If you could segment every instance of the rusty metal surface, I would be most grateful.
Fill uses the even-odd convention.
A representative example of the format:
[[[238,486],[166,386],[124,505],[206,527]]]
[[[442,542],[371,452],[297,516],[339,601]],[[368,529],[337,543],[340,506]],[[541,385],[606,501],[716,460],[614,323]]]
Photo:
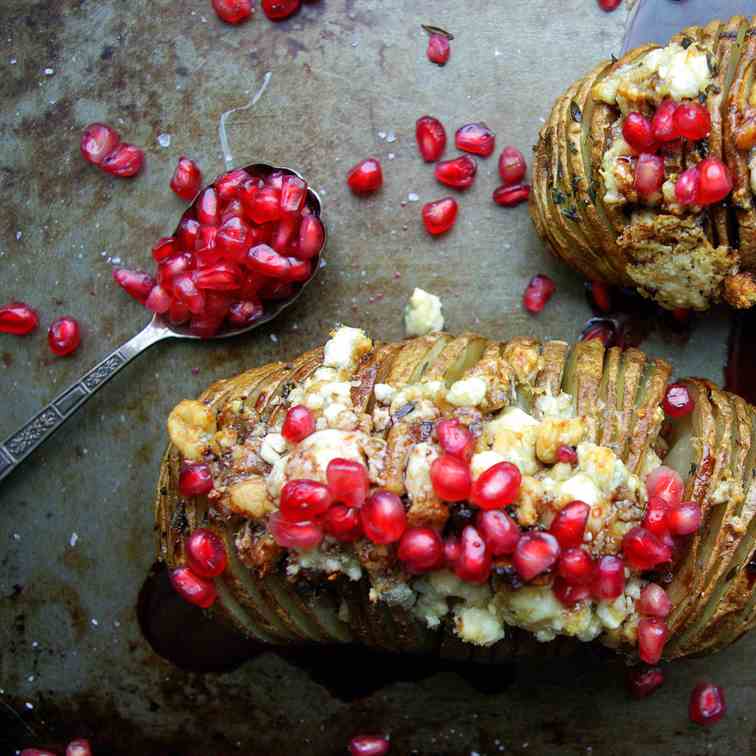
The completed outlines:
[[[261,15],[239,29],[221,25],[206,0],[17,0],[0,4],[0,182],[4,198],[0,221],[0,301],[21,297],[39,308],[43,323],[70,312],[84,323],[84,345],[72,359],[55,359],[47,350],[43,329],[23,340],[0,335],[0,438],[11,432],[41,405],[146,322],[145,312],[114,287],[109,274],[115,258],[127,266],[147,266],[151,242],[174,227],[182,207],[166,188],[178,155],[191,154],[210,177],[223,168],[216,129],[221,112],[245,103],[270,69],[272,85],[254,110],[231,117],[230,140],[238,161],[262,160],[297,167],[322,194],[330,237],[327,268],[294,308],[269,327],[226,344],[161,343],[128,368],[0,489],[0,753],[33,743],[59,745],[74,734],[91,736],[99,754],[339,753],[356,730],[390,731],[398,753],[741,754],[756,752],[752,712],[756,695],[751,663],[756,638],[748,638],[715,658],[675,663],[665,688],[650,701],[629,704],[622,687],[619,662],[587,650],[576,658],[528,662],[484,671],[410,660],[373,660],[350,651],[284,657],[266,652],[226,675],[202,675],[181,671],[157,656],[139,632],[136,597],[153,560],[152,495],[165,436],[162,423],[172,405],[219,377],[312,348],[339,321],[360,325],[384,339],[401,338],[401,308],[415,284],[442,296],[449,330],[474,329],[498,339],[522,334],[573,339],[589,314],[580,280],[546,255],[522,207],[508,212],[490,202],[496,170],[495,160],[481,161],[476,185],[461,198],[458,224],[446,238],[429,239],[419,222],[420,203],[446,195],[415,154],[414,121],[427,111],[441,118],[449,131],[469,120],[487,120],[501,144],[514,143],[527,152],[554,97],[598,59],[621,48],[624,16],[602,14],[591,0],[475,0],[422,4],[408,0],[322,0],[275,27]],[[725,314],[714,313],[699,321],[688,343],[653,333],[643,348],[670,358],[681,372],[721,380],[727,330]],[[79,131],[91,120],[111,121],[127,140],[146,147],[147,170],[133,182],[113,179],[87,165],[78,154]],[[730,708],[726,721],[707,732],[687,723],[687,692],[704,675],[726,686]],[[368,153],[382,157],[386,186],[373,198],[359,200],[347,193],[345,170]],[[539,271],[554,276],[560,292],[540,318],[527,317],[518,304],[525,279]],[[426,61],[421,21],[454,31],[452,61],[441,70]],[[158,135],[171,134],[171,146],[160,147]]]

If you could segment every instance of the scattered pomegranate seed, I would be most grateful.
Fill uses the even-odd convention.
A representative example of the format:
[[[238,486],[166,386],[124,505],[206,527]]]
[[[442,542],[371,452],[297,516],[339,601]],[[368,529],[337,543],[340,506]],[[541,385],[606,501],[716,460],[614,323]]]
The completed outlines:
[[[570,585],[587,585],[591,582],[593,575],[593,561],[590,555],[581,548],[573,547],[562,551],[559,561],[557,570],[559,575]]]
[[[646,616],[653,616],[661,618],[666,618],[672,610],[672,604],[666,592],[662,587],[655,583],[648,583],[642,590],[639,598],[636,603],[636,607],[639,613]]]
[[[669,631],[665,621],[657,617],[643,617],[638,624],[638,646],[640,659],[648,664],[653,665],[658,663],[661,658],[662,653],[669,634]]]
[[[691,311],[688,308],[675,308],[670,312],[675,321],[680,324],[687,324],[689,320]]]
[[[463,190],[469,188],[473,184],[477,170],[477,164],[474,159],[466,155],[454,159],[440,162],[435,166],[434,173],[436,179],[441,183],[456,189]]]
[[[209,608],[217,600],[217,591],[213,582],[197,575],[188,567],[178,567],[170,572],[170,581],[175,591],[186,601],[202,608]]]
[[[490,156],[493,152],[495,148],[495,133],[483,122],[467,124],[459,128],[455,134],[455,145],[460,150],[484,157]]]
[[[708,682],[701,682],[692,690],[689,705],[689,717],[692,722],[705,726],[713,725],[722,719],[726,713],[727,709],[723,688]]]
[[[72,317],[66,316],[55,319],[48,330],[48,343],[52,352],[58,356],[66,356],[75,352],[79,346],[81,341],[80,328],[78,322]]]
[[[333,500],[332,496],[327,486],[314,480],[289,480],[282,488],[279,507],[281,515],[289,522],[298,522],[309,521],[321,516],[327,511]]]
[[[504,187],[510,187],[521,183],[526,174],[527,166],[524,156],[518,149],[513,146],[508,146],[503,149],[498,162],[498,171],[503,183]]]
[[[92,756],[91,746],[88,740],[82,739],[77,739],[69,743],[66,749],[65,756]]]
[[[347,183],[352,192],[356,194],[369,194],[379,189],[383,183],[383,176],[380,162],[374,158],[366,158],[355,165],[347,174]]]
[[[667,387],[662,405],[664,411],[667,416],[677,418],[685,416],[689,414],[694,410],[695,404],[693,399],[688,389],[684,384],[678,383],[674,383]]]
[[[671,561],[672,555],[671,549],[660,540],[657,536],[641,527],[637,526],[627,532],[623,538],[622,545],[623,555],[630,566],[640,571],[652,569],[658,565]]]
[[[598,562],[595,568],[591,588],[591,593],[596,600],[612,600],[617,598],[623,593],[625,585],[624,564],[620,558],[612,555],[604,555]]]
[[[400,539],[407,526],[405,509],[401,499],[396,494],[383,490],[378,490],[368,498],[360,511],[362,526],[366,536],[375,543],[382,544],[392,543]]]
[[[580,337],[581,342],[595,339],[601,341],[604,346],[608,348],[611,344],[614,338],[614,329],[609,323],[595,323],[585,328]]]
[[[623,0],[598,0],[598,4],[601,9],[606,12],[612,12],[618,8],[622,1]]]
[[[280,21],[289,17],[299,10],[301,5],[301,0],[261,0],[261,6],[263,11],[268,18],[273,21]]]
[[[19,752],[19,756],[57,756],[56,754],[50,751],[33,748],[27,748],[29,749],[24,749]]]
[[[489,510],[500,509],[514,502],[518,495],[522,479],[521,472],[517,466],[509,462],[504,461],[495,464],[488,468],[474,481],[470,490],[470,501],[483,510]]]
[[[675,129],[678,135],[691,141],[698,141],[708,136],[711,130],[712,123],[710,115],[707,109],[699,103],[691,101],[692,102],[682,102],[676,109],[673,116],[673,121]]]
[[[696,502],[688,501],[669,509],[666,514],[666,521],[670,532],[674,535],[682,536],[689,535],[695,532],[700,528],[702,521],[702,512],[700,507]]]
[[[4,306],[0,307],[0,333],[9,334],[19,336],[27,335],[36,329],[39,324],[39,320],[37,312],[27,304],[20,302],[12,302]]]
[[[527,532],[520,537],[512,557],[512,563],[522,579],[528,581],[552,568],[560,556],[560,547],[553,535],[543,532]]]
[[[468,525],[462,529],[459,544],[459,553],[453,566],[456,576],[465,582],[482,583],[487,581],[490,575],[492,563],[484,539],[475,527]]]
[[[646,485],[649,498],[654,497],[658,497],[664,500],[670,508],[676,506],[681,502],[684,486],[682,479],[676,471],[666,466],[662,465],[654,469],[646,478]]]
[[[176,168],[170,182],[170,188],[178,196],[186,201],[191,201],[196,195],[200,188],[202,179],[201,171],[197,163],[193,160],[185,156],[181,156],[178,161]]]
[[[131,296],[143,305],[155,285],[155,281],[148,274],[141,271],[133,271],[125,269],[113,269],[112,275],[118,284]]]
[[[240,197],[242,186],[251,181],[252,187],[257,185],[249,174],[243,169],[235,169],[225,173],[217,179],[214,186],[219,199],[221,203],[229,203],[232,199],[236,199]]]
[[[654,693],[664,682],[664,675],[662,671],[659,667],[651,667],[640,666],[632,668],[628,671],[626,679],[626,687],[631,696],[636,699],[642,699],[647,697]]]
[[[651,121],[653,134],[654,138],[656,142],[670,142],[677,139],[681,136],[677,131],[674,122],[674,115],[679,104],[673,100],[664,100],[657,109]]]
[[[608,313],[611,309],[611,297],[610,288],[605,282],[594,280],[588,284],[591,299],[597,309],[604,313]]]
[[[649,499],[644,518],[641,524],[643,528],[653,533],[661,538],[669,533],[666,517],[668,509],[668,505],[665,499],[657,496],[652,496]]]
[[[446,35],[438,33],[431,33],[429,37],[427,50],[426,53],[429,60],[437,65],[442,66],[446,64],[450,57],[450,40]]]
[[[226,569],[228,562],[226,550],[223,542],[220,537],[210,530],[205,528],[198,528],[193,531],[185,543],[187,564],[194,574],[204,578],[210,578],[218,576]]]
[[[553,520],[550,529],[551,534],[556,538],[562,548],[578,547],[582,543],[586,525],[590,512],[590,507],[582,501],[574,500],[561,509]]]
[[[475,445],[475,438],[468,428],[463,425],[456,419],[444,419],[436,423],[436,431],[440,445],[445,452],[468,463],[473,454]]]
[[[241,23],[251,17],[254,12],[252,5],[252,0],[212,0],[212,6],[218,17],[226,23],[236,25]]]
[[[434,235],[439,235],[447,232],[453,227],[456,221],[458,210],[458,204],[454,198],[449,197],[436,201],[425,204],[422,209],[422,217],[425,227],[429,234]]]
[[[511,186],[502,186],[495,189],[492,196],[494,202],[498,205],[505,207],[514,207],[528,200],[530,193],[530,185],[524,184],[518,184]]]
[[[302,405],[294,405],[288,411],[284,420],[281,432],[285,439],[292,443],[298,443],[315,431],[315,418],[312,412],[306,407]]]
[[[390,743],[388,739],[384,737],[376,735],[358,735],[350,740],[348,748],[351,756],[384,756],[390,751]]]
[[[499,556],[513,553],[521,534],[519,527],[508,514],[500,510],[492,510],[488,511],[479,511],[476,516],[475,523],[477,529],[484,539],[488,552],[493,556]]]
[[[132,177],[138,174],[142,169],[144,162],[144,154],[141,149],[133,145],[121,142],[105,158],[101,164],[102,169],[112,175],[119,177]]]
[[[552,589],[557,599],[566,607],[571,608],[581,601],[591,598],[591,591],[588,585],[574,585],[569,583],[560,576],[557,576],[554,581]]]
[[[305,550],[315,548],[322,542],[324,535],[322,526],[315,522],[291,522],[285,519],[280,512],[275,512],[269,517],[268,528],[276,543],[285,548],[293,548]]]
[[[217,194],[213,187],[207,187],[198,197],[195,207],[197,218],[201,225],[214,226],[218,226],[220,222],[220,215],[219,204]]]
[[[665,176],[664,159],[656,155],[648,153],[641,153],[638,157],[635,170],[634,187],[641,198],[649,198],[660,190],[664,182]]]
[[[471,473],[467,463],[455,456],[445,453],[432,462],[430,473],[431,482],[435,493],[443,500],[453,502],[465,500],[469,495],[472,483]]]
[[[678,203],[684,206],[689,206],[697,203],[700,183],[700,170],[697,165],[683,171],[678,177],[675,186],[675,196]]]
[[[652,124],[650,120],[638,112],[629,112],[623,123],[622,129],[622,133],[625,140],[635,152],[651,152],[655,151],[656,145]]]
[[[416,139],[419,151],[424,161],[429,162],[433,162],[439,159],[445,150],[447,138],[445,130],[441,122],[434,117],[426,115],[419,118],[416,122]]]
[[[533,314],[539,314],[556,291],[556,286],[552,279],[548,276],[540,274],[532,277],[527,286],[523,295],[523,305],[526,310]]]
[[[328,463],[326,474],[329,491],[334,500],[345,504],[351,507],[362,507],[368,492],[369,485],[367,468],[357,461],[339,458],[335,458]]]
[[[303,259],[310,259],[316,256],[321,250],[324,244],[325,234],[323,226],[319,218],[309,215],[302,218],[299,230],[299,240],[297,256]]]
[[[556,457],[558,462],[574,465],[578,463],[578,457],[576,449],[573,447],[565,445],[561,445],[557,448]]]
[[[397,553],[399,560],[403,562],[408,571],[414,574],[418,574],[437,569],[442,566],[444,559],[444,544],[438,533],[433,529],[426,527],[414,527],[406,529],[399,542]]]
[[[184,463],[181,470],[179,478],[179,490],[182,496],[188,497],[199,496],[209,493],[213,488],[213,480],[211,471],[208,465],[204,463]]]
[[[101,123],[92,123],[85,128],[80,141],[80,147],[81,153],[85,160],[94,165],[101,166],[106,157],[111,154],[120,143],[120,137],[117,131],[108,125]]]
[[[698,164],[700,175],[696,204],[705,206],[719,202],[727,197],[733,189],[733,183],[729,169],[719,158],[709,157]]]
[[[352,542],[358,539],[362,533],[359,510],[342,504],[335,504],[328,509],[323,520],[323,526],[326,533],[343,542]]]

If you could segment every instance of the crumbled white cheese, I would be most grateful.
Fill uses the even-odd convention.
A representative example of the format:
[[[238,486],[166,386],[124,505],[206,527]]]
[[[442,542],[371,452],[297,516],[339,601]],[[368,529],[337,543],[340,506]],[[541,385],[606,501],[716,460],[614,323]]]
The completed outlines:
[[[304,551],[290,550],[289,555],[289,562],[287,566],[287,575],[293,576],[304,570],[323,572],[328,574],[339,573],[345,574],[350,580],[355,581],[360,579],[362,575],[362,569],[358,560],[351,554],[340,552],[324,552],[315,548]]]
[[[449,610],[448,598],[462,601],[461,607],[475,607],[483,609],[488,606],[492,596],[492,592],[489,586],[464,582],[451,572],[447,570],[439,570],[416,580],[412,586],[418,595],[418,600],[413,609],[414,614],[431,628],[438,627],[441,619],[448,614]]]
[[[326,470],[330,461],[335,458],[345,458],[365,464],[365,458],[363,452],[363,446],[366,440],[365,435],[359,432],[342,431],[335,429],[327,429],[317,431],[304,439],[293,452],[287,455],[287,462],[285,471],[287,479],[309,479],[321,482],[326,482]]]
[[[279,433],[268,433],[263,439],[260,450],[260,455],[264,461],[272,465],[276,464],[287,449],[287,443],[283,436]]]
[[[324,348],[324,365],[343,370],[353,370],[360,358],[372,349],[372,341],[362,329],[343,326],[334,331]]]
[[[422,400],[427,400],[437,405],[446,395],[446,384],[442,381],[428,381],[423,383],[411,384],[405,386],[394,393],[391,399],[391,410],[394,414],[408,403],[417,403]]]
[[[507,460],[502,455],[494,451],[489,450],[474,454],[470,463],[470,470],[473,479],[477,479],[480,475],[494,465]]]
[[[441,331],[444,326],[441,301],[438,297],[419,288],[415,288],[404,311],[405,330],[408,336],[422,336],[432,332]]]
[[[535,402],[536,416],[542,419],[568,419],[575,416],[573,397],[569,394],[562,392],[557,396],[545,394],[538,397]]]
[[[507,461],[517,466],[524,475],[532,475],[540,469],[540,464],[536,458],[535,447],[538,431],[540,424],[537,420],[518,407],[508,407],[484,426],[483,433],[484,440],[490,444],[493,450],[499,454]]]
[[[458,406],[474,407],[480,404],[485,397],[487,389],[486,381],[482,378],[475,376],[468,378],[459,380],[454,383],[447,393],[446,399],[451,404]]]
[[[603,179],[605,189],[604,200],[607,204],[622,204],[626,202],[626,198],[619,189],[614,169],[617,162],[620,158],[626,157],[632,155],[632,148],[620,135],[615,133],[614,140],[611,147],[604,153],[600,172]]]
[[[377,383],[374,387],[375,400],[382,404],[390,404],[396,392],[396,389],[388,384]]]
[[[414,445],[410,451],[405,472],[405,486],[411,502],[425,501],[435,496],[430,475],[430,468],[434,460],[440,455],[432,444],[422,442]]]
[[[456,607],[454,613],[456,634],[464,641],[482,646],[490,646],[505,637],[505,630],[500,620],[488,610],[474,607]]]
[[[624,464],[610,448],[586,442],[578,445],[577,449],[578,457],[578,469],[588,475],[598,488],[605,493],[609,493],[628,481],[628,471]]]
[[[730,480],[722,480],[717,485],[712,493],[712,502],[718,504],[722,504],[730,500],[737,493],[737,487],[734,481]]]
[[[592,507],[597,505],[601,501],[602,497],[601,491],[590,477],[584,473],[580,472],[574,475],[559,485],[559,498],[565,503],[574,500],[582,501]]]

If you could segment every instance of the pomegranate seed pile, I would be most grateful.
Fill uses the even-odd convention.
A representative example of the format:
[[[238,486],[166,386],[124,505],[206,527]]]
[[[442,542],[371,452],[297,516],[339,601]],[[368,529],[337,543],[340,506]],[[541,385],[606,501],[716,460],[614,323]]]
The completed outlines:
[[[70,742],[66,748],[65,756],[92,756],[93,751],[88,740],[82,739],[77,739]],[[28,748],[20,751],[20,756],[57,756],[57,752],[35,748]]]

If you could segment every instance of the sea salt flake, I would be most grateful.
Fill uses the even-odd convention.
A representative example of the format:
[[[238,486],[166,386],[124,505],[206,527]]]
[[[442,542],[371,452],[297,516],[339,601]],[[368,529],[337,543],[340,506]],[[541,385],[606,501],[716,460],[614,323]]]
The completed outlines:
[[[69,542],[70,547],[75,547],[78,541],[79,537],[77,533],[73,532],[70,537]]]
[[[417,202],[419,199],[419,195],[413,192],[409,192],[407,196],[408,201],[413,202]]]
[[[48,67],[44,69],[44,73],[46,76],[50,76],[54,75],[54,71],[53,69]]]
[[[396,141],[397,139],[396,133],[393,130],[388,132],[386,136],[386,140],[388,143],[392,143]]]
[[[276,334],[270,334],[270,338],[273,343],[278,343],[279,340]]]
[[[165,148],[171,146],[171,135],[166,133],[162,133],[158,136],[157,140],[160,146]]]

